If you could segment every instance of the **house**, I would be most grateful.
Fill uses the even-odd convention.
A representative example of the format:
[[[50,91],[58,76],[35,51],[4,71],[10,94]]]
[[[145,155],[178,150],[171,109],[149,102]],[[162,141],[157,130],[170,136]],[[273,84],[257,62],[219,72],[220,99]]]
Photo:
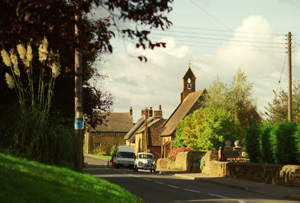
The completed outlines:
[[[106,116],[104,121],[101,125],[97,125],[96,127],[91,129],[86,132],[85,136],[87,147],[87,153],[93,153],[110,154],[112,146],[117,145],[125,145],[124,137],[129,131],[133,127],[132,108],[130,108],[129,112],[119,112],[105,113],[105,115],[101,114],[101,116]]]
[[[125,141],[126,141],[126,145],[130,146],[134,146],[135,152],[135,153],[142,152],[150,152],[154,154],[156,158],[162,157],[161,156],[161,139],[160,134],[162,130],[162,126],[165,121],[165,119],[163,119],[162,114],[161,106],[160,104],[158,110],[153,110],[151,106],[149,109],[147,108],[141,111],[141,117],[136,123],[133,127],[124,137]]]
[[[162,142],[161,151],[162,157],[167,157],[172,148],[172,142],[175,136],[177,126],[182,119],[200,107],[202,102],[204,99],[204,94],[206,93],[206,89],[201,90],[197,91],[195,90],[196,84],[196,78],[191,69],[192,68],[189,68],[183,78],[183,90],[181,94],[181,99],[180,103],[167,120],[164,124],[163,126],[163,130],[161,134]]]

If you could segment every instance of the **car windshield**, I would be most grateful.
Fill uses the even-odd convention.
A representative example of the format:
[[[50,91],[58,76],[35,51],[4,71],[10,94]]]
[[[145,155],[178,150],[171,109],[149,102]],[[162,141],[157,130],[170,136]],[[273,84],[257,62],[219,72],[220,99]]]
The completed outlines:
[[[139,153],[138,158],[143,159],[153,159],[153,155],[149,154],[140,154]]]
[[[118,152],[118,154],[116,154],[120,157],[125,158],[135,158],[135,154],[132,152]]]

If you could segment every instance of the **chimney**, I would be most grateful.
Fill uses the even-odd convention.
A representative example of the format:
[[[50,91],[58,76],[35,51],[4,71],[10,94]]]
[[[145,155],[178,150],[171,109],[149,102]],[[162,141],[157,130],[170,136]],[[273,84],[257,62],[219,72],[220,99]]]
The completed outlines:
[[[142,109],[141,112],[141,116],[145,119],[149,117],[149,112],[148,108],[144,108],[146,109]]]
[[[149,118],[149,109],[147,107],[144,111],[144,118],[147,119]]]
[[[131,118],[133,115],[133,111],[132,107],[130,107],[129,111]]]
[[[153,116],[153,111],[152,107],[150,107],[149,111],[149,115],[148,113],[149,117],[151,117]]]
[[[160,104],[158,107],[158,110],[154,110],[154,118],[162,118],[162,109]]]

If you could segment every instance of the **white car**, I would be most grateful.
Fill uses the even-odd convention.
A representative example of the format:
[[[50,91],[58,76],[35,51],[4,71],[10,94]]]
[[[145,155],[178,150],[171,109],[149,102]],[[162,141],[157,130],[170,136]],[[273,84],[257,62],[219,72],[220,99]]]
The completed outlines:
[[[150,172],[155,172],[156,166],[154,156],[152,153],[145,152],[141,152],[137,154],[134,165],[134,168],[137,172],[139,168],[140,169],[143,169],[150,170]]]
[[[118,149],[117,153],[113,156],[113,161],[115,164],[116,168],[123,167],[133,168],[135,159],[135,153],[133,152],[133,148],[126,146],[119,146]]]

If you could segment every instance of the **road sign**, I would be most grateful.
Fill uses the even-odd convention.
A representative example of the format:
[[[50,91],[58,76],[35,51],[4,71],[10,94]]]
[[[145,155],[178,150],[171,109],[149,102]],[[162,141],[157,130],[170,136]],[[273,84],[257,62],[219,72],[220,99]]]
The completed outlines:
[[[74,129],[76,130],[80,130],[84,129],[84,121],[82,120],[75,120],[74,125]]]

